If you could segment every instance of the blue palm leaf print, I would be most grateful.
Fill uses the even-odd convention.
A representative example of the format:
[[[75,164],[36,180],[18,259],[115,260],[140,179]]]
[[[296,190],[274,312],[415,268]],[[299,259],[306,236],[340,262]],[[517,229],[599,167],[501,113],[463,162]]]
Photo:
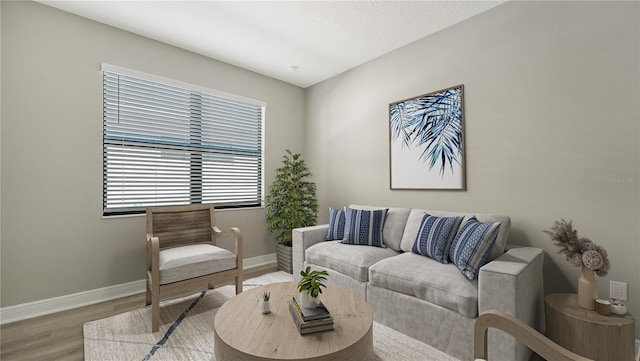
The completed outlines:
[[[390,128],[392,137],[394,141],[401,137],[403,148],[413,146],[417,147],[426,146],[420,157],[421,161],[428,164],[430,170],[437,165],[440,173],[443,177],[447,166],[453,171],[454,163],[460,164],[460,160],[462,156],[462,87],[457,87],[403,102],[395,103],[390,105]]]

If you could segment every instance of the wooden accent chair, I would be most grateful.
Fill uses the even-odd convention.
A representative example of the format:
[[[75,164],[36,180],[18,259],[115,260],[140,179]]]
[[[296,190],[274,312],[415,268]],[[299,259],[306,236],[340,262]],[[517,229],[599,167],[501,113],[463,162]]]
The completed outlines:
[[[241,231],[237,228],[230,228],[222,231],[215,226],[214,209],[212,204],[201,205],[150,207],[146,210],[147,249],[146,266],[146,304],[152,306],[152,332],[159,331],[159,301],[182,296],[209,288],[221,283],[228,283],[235,278],[236,294],[242,293],[242,263],[243,245]],[[235,254],[216,245],[216,239],[227,236],[235,236]]]
[[[474,332],[474,358],[477,360],[488,360],[487,339],[489,327],[496,328],[511,335],[540,356],[547,360],[560,361],[594,361],[576,354],[566,349],[552,341],[525,323],[514,317],[506,313],[495,310],[489,310],[482,313],[476,321]]]

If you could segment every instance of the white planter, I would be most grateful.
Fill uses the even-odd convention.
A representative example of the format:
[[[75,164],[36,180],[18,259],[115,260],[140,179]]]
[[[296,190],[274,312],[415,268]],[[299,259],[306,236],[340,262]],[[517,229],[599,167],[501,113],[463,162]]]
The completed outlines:
[[[308,292],[300,292],[301,306],[307,308],[314,308],[319,306],[320,304],[320,299],[311,297]]]

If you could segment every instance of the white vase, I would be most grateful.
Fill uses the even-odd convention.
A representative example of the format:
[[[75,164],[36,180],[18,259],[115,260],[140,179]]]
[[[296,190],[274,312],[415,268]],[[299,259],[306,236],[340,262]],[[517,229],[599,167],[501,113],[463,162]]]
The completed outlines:
[[[597,299],[599,295],[599,290],[597,282],[595,278],[594,271],[582,265],[582,270],[581,275],[578,280],[578,304],[583,308],[591,310],[595,310],[595,299]]]
[[[271,312],[270,307],[270,302],[268,300],[264,300],[263,303],[262,308],[263,308],[262,312],[263,314],[267,314]]]
[[[320,305],[320,299],[316,297],[317,298],[312,297],[309,293],[305,292],[300,292],[301,306],[307,308],[314,308]]]

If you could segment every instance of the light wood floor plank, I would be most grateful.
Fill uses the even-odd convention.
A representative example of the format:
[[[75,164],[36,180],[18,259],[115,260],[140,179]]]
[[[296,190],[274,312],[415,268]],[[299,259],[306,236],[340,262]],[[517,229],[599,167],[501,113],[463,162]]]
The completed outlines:
[[[43,316],[11,323],[0,326],[0,361],[40,361],[59,360],[80,361],[84,360],[83,343],[83,326],[86,322],[108,317],[146,306],[145,305],[145,294],[140,294],[127,297]],[[277,271],[277,267],[272,265],[251,268],[245,271],[243,276],[245,280],[267,273]]]

